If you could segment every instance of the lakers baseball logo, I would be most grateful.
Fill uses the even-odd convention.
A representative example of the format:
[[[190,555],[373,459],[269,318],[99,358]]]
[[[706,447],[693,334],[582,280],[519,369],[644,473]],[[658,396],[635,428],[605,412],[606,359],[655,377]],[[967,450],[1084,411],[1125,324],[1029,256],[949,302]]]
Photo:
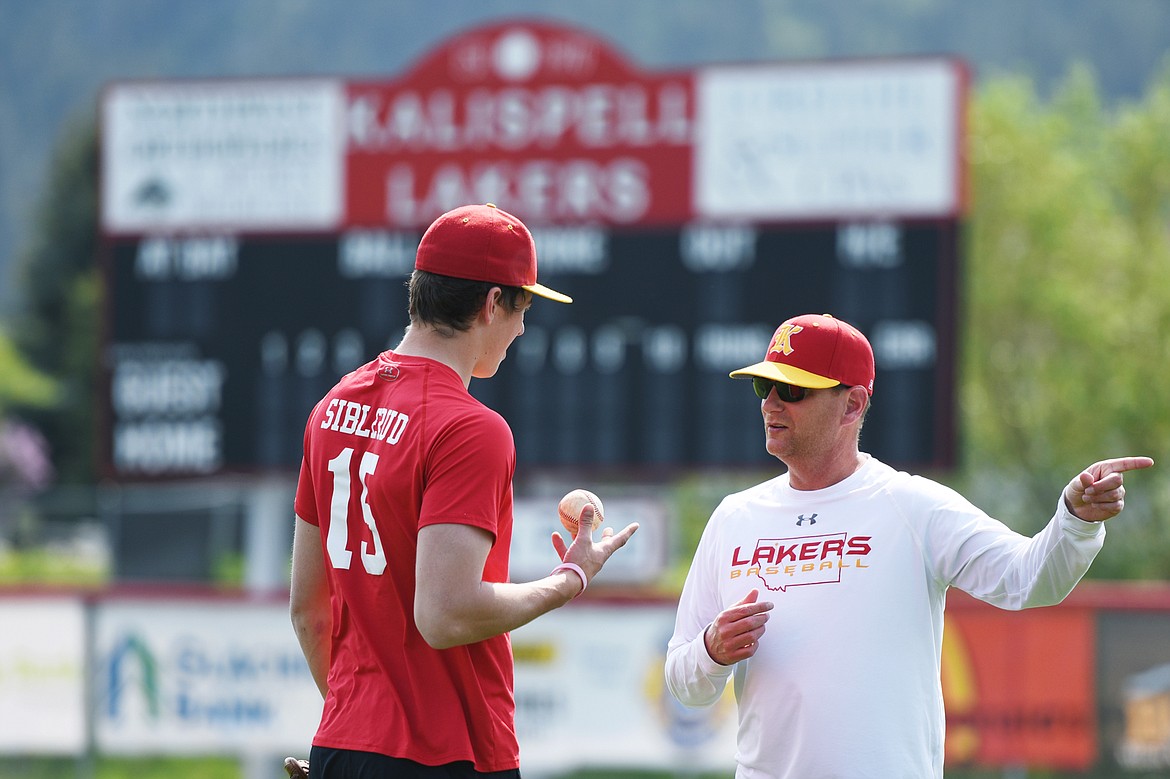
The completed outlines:
[[[794,351],[791,342],[791,337],[797,333],[802,331],[803,327],[791,324],[785,324],[776,331],[768,352],[778,352],[785,355],[789,355]]]
[[[831,533],[823,535],[759,539],[753,543],[735,547],[731,555],[729,578],[752,577],[760,579],[767,590],[785,592],[787,587],[820,584],[838,584],[842,582],[843,571],[850,570],[848,576],[870,567],[869,558],[872,548],[870,536],[850,536],[845,533]]]

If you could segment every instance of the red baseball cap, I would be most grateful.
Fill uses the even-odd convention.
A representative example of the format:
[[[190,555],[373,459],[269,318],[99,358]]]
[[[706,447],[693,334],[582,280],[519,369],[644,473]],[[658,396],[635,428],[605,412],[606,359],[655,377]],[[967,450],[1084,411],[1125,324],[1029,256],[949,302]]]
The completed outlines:
[[[537,260],[535,243],[527,227],[516,217],[490,203],[483,205],[463,206],[444,213],[432,223],[422,237],[416,254],[415,269],[447,276],[522,288],[534,294],[563,303],[572,303],[572,298],[537,283]]]
[[[828,314],[796,316],[786,321],[774,332],[764,361],[732,372],[730,376],[734,378],[759,377],[814,389],[831,387],[840,384],[865,387],[872,396],[875,370],[873,351],[866,337],[853,326]]]

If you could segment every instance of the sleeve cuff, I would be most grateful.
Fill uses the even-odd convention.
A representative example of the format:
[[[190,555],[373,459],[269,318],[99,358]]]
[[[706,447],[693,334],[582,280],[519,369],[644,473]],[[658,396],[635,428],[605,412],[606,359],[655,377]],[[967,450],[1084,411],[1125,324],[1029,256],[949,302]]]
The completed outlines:
[[[728,678],[734,671],[734,666],[725,666],[713,660],[706,649],[705,638],[705,629],[695,639],[696,644],[697,664],[701,672],[709,678]]]
[[[1075,534],[1086,537],[1094,537],[1105,533],[1105,521],[1093,522],[1082,520],[1070,511],[1067,506],[1062,492],[1058,500],[1057,516],[1063,528]]]

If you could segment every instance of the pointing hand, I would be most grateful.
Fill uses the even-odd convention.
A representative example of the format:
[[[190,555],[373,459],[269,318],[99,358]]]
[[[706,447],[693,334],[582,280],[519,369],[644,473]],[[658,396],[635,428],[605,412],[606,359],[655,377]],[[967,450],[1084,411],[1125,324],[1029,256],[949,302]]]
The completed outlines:
[[[1124,506],[1123,472],[1151,467],[1154,463],[1150,457],[1132,456],[1101,461],[1093,464],[1076,476],[1065,488],[1063,497],[1069,511],[1083,521],[1098,522],[1110,519],[1120,513]]]

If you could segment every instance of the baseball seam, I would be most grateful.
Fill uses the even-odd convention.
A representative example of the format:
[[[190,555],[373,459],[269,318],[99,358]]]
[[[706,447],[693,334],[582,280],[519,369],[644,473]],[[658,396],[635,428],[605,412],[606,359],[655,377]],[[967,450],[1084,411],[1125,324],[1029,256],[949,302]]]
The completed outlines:
[[[562,520],[576,525],[580,522],[578,518],[568,514],[562,509],[558,509],[558,512]],[[587,499],[587,504],[593,507],[595,516],[594,524],[596,524],[597,520],[596,518],[601,517],[601,512],[596,502],[591,499]]]

